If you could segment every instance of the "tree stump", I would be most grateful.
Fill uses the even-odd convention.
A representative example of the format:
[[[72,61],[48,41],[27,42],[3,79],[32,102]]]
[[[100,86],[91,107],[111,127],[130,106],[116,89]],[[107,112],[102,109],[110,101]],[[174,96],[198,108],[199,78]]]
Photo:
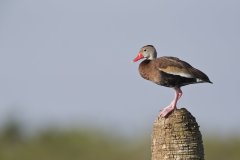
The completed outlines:
[[[152,150],[152,160],[204,160],[204,151],[202,139],[202,136],[199,130],[199,127],[194,117],[185,108],[181,108],[176,110],[172,113],[166,118],[162,118],[158,116],[154,122],[153,126],[152,139],[151,152]]]

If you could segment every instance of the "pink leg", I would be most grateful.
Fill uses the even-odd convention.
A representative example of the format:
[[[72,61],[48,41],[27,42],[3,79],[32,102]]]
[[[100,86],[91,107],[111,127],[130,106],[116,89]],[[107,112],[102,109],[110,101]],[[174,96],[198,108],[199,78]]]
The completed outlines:
[[[171,112],[175,109],[176,109],[176,105],[178,100],[181,98],[182,94],[182,92],[180,88],[174,88],[175,92],[175,96],[173,100],[170,104],[171,105],[169,105],[162,110],[161,109],[160,115],[161,117],[165,117]]]
[[[179,90],[177,91],[178,93],[178,99],[176,100],[179,100],[181,98],[182,94],[183,94],[181,89],[180,88],[178,88],[174,90]]]

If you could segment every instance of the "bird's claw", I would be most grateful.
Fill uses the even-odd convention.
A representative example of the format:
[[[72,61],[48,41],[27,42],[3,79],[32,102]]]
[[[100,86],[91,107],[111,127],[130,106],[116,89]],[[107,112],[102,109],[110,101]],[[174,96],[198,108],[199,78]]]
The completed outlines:
[[[175,108],[174,106],[170,105],[164,108],[165,109],[160,110],[160,114],[159,112],[160,117],[164,118],[172,112]]]

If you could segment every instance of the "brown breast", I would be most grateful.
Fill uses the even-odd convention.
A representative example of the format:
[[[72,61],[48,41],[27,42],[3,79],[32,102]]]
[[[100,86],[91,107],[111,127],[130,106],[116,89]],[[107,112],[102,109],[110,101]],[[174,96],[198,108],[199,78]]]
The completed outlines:
[[[145,60],[141,62],[139,66],[139,72],[142,77],[147,80],[149,80],[157,84],[160,84],[160,74],[159,70],[157,70],[154,63],[156,62],[153,60]]]

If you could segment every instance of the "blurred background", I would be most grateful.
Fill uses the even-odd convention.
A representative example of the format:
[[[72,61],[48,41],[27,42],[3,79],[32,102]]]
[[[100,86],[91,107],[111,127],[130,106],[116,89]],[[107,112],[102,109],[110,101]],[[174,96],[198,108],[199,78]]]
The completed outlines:
[[[85,1],[65,0],[0,0],[0,129],[0,160],[7,160],[43,160],[61,160],[72,159],[97,160],[150,159],[150,136],[153,122],[157,115],[159,110],[168,104],[173,97],[172,89],[157,86],[141,78],[138,73],[138,63],[130,63],[143,45],[150,44],[154,45],[157,49],[159,56],[167,55],[178,57],[188,62],[206,73],[214,84],[202,84],[183,87],[184,94],[177,107],[186,107],[198,121],[203,137],[206,159],[217,160],[235,160],[240,159],[240,134],[239,101],[240,77],[239,73],[240,31],[240,2],[236,0],[167,0],[117,0],[91,0]]]

